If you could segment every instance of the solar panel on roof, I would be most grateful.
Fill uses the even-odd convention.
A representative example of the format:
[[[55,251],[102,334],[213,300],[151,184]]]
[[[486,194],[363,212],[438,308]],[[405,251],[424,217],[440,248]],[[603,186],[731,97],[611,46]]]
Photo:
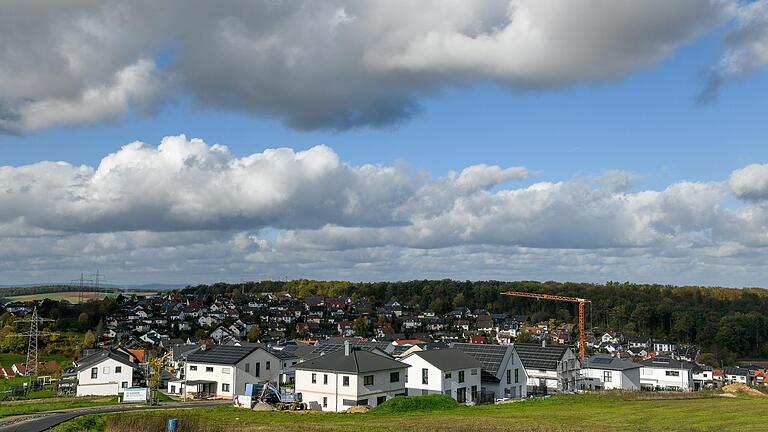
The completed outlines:
[[[591,360],[592,364],[609,364],[614,360],[611,358],[596,358]]]

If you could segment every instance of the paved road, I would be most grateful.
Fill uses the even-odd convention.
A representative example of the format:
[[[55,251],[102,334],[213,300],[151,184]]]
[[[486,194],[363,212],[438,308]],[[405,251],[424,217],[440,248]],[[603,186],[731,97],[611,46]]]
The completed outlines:
[[[204,401],[202,402],[172,403],[167,403],[157,406],[123,405],[116,405],[47,412],[30,415],[30,418],[8,425],[0,425],[0,432],[40,432],[77,417],[90,414],[164,409],[181,408],[193,408],[198,407],[231,405],[232,401]]]

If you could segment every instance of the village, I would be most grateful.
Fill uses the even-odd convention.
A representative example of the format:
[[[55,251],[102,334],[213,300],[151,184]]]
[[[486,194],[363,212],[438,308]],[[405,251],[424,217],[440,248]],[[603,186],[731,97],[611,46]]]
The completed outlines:
[[[618,332],[585,330],[585,356],[582,360],[574,323],[531,322],[528,316],[516,316],[485,310],[455,309],[444,315],[412,307],[394,300],[376,306],[364,298],[309,296],[296,298],[286,293],[261,293],[232,299],[221,295],[205,298],[172,290],[152,295],[120,295],[115,312],[106,316],[94,347],[86,350],[69,366],[58,372],[56,362],[40,362],[34,372],[38,379],[56,386],[58,396],[123,396],[135,389],[156,389],[168,397],[184,401],[214,399],[254,401],[268,389],[278,394],[300,394],[302,408],[338,412],[357,406],[375,407],[397,396],[440,394],[466,405],[491,404],[556,394],[593,392],[607,390],[692,392],[736,383],[752,386],[768,383],[768,371],[760,365],[721,368],[700,363],[698,348],[644,336],[626,336]],[[32,375],[26,363],[5,364],[0,371],[5,378]],[[5,304],[6,311],[23,318],[35,311],[35,302]]]

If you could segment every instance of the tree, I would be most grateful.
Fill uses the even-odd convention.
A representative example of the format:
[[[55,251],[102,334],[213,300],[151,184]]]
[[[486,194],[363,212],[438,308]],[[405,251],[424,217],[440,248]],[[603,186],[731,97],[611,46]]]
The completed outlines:
[[[526,332],[520,332],[515,339],[516,343],[537,343],[538,341],[535,337],[530,334]]]
[[[364,317],[360,317],[355,320],[353,326],[353,331],[355,336],[364,337],[368,336],[369,330],[369,324],[368,320]]]
[[[247,333],[247,340],[250,342],[257,342],[261,335],[261,331],[258,325],[252,325],[249,329]]]
[[[104,334],[104,324],[103,319],[100,319],[96,327],[95,331],[95,335],[97,339],[102,337]]]
[[[83,342],[83,348],[93,348],[97,340],[96,336],[94,335],[93,331],[89,330],[85,334]]]
[[[79,325],[82,329],[87,328],[90,319],[87,313],[83,312],[79,314],[78,319],[78,323]]]

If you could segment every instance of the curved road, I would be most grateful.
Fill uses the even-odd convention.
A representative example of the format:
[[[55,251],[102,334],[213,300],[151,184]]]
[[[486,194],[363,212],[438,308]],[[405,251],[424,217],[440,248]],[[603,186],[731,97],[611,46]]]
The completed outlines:
[[[13,423],[4,425],[0,422],[0,432],[40,432],[80,416],[91,414],[149,410],[157,410],[181,408],[190,408],[214,406],[227,406],[233,403],[230,401],[202,401],[204,402],[168,403],[156,406],[128,405],[114,405],[56,411],[42,412],[23,416],[19,416],[20,420]],[[1,422],[6,419],[0,419]]]

